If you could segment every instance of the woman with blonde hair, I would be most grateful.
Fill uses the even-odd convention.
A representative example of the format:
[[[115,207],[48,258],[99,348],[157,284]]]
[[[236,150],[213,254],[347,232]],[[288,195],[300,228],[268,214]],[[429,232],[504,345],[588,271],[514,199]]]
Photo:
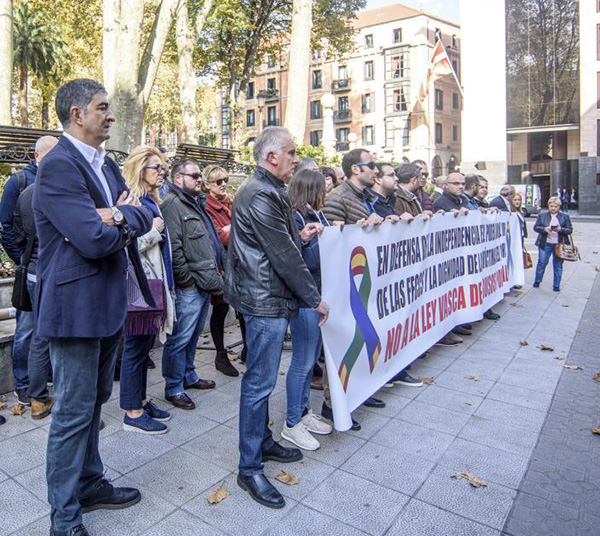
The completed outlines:
[[[232,216],[232,199],[227,193],[227,187],[229,179],[227,171],[223,168],[216,165],[210,165],[203,169],[203,183],[206,194],[206,208],[225,250],[228,246]],[[210,331],[216,349],[215,368],[227,376],[236,377],[240,374],[229,360],[227,351],[224,345],[224,332],[225,320],[229,310],[229,306],[224,300],[222,295],[216,296],[212,295],[211,302],[213,307],[210,320]],[[245,325],[242,315],[237,315],[244,345],[239,359],[245,363],[247,351],[245,343]]]
[[[163,421],[168,421],[171,417],[169,413],[160,409],[146,397],[147,375],[146,360],[158,334],[160,342],[164,342],[167,334],[172,332],[174,316],[174,308],[171,293],[174,286],[170,241],[159,206],[159,189],[163,185],[166,168],[163,154],[155,147],[139,146],[130,153],[124,164],[123,173],[131,193],[139,198],[142,205],[150,210],[154,217],[152,230],[138,239],[138,246],[143,268],[158,306],[158,310],[148,311],[146,304],[130,304],[124,330],[123,353],[120,374],[120,405],[125,412],[123,428],[127,431],[149,434],[161,434],[169,431]]]
[[[562,276],[563,266],[563,260],[556,255],[555,251],[558,244],[569,240],[569,236],[573,231],[572,223],[568,215],[560,211],[561,201],[558,196],[553,196],[548,201],[548,211],[544,211],[540,213],[534,226],[534,230],[539,234],[536,242],[539,252],[539,256],[536,268],[535,280],[533,286],[538,289],[542,281],[546,267],[551,257],[553,258],[553,290],[556,292],[560,291],[560,284]]]

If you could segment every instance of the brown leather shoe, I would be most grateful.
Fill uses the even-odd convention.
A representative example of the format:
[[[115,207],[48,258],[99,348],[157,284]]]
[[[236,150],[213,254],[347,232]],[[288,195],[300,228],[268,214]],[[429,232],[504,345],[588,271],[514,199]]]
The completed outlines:
[[[210,380],[198,379],[195,383],[188,385],[184,385],[184,389],[197,389],[204,390],[213,389],[216,387],[216,383],[212,380]]]
[[[40,420],[50,415],[54,403],[54,399],[50,397],[46,402],[39,401],[35,399],[31,398],[31,415],[34,420]]]

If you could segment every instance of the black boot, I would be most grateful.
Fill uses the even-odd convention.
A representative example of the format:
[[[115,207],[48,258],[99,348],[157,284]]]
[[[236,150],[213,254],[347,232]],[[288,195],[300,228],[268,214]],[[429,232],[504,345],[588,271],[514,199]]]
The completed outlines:
[[[244,345],[239,357],[239,360],[243,363],[245,364],[248,350],[246,345]]]
[[[217,370],[228,376],[233,377],[238,377],[239,373],[237,369],[232,365],[228,358],[227,351],[218,351],[216,355],[215,362],[215,366]]]

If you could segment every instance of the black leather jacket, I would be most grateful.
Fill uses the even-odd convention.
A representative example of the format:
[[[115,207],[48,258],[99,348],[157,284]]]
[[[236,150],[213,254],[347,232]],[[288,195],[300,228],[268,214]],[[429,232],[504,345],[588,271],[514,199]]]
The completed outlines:
[[[534,227],[535,232],[539,233],[535,245],[540,248],[544,248],[545,247],[548,234],[545,230],[550,225],[551,219],[551,215],[549,211],[544,211],[539,214]],[[569,236],[573,231],[572,223],[569,216],[562,212],[557,212],[557,218],[561,228],[559,232],[559,242],[565,242],[567,236]]]
[[[171,186],[169,193],[161,205],[161,211],[168,230],[172,248],[172,260],[175,283],[178,288],[187,287],[195,283],[200,290],[213,295],[221,295],[223,291],[223,283],[222,271],[217,261],[217,254],[211,238],[211,230],[207,227],[213,225],[205,209],[205,195],[199,194],[197,204],[194,199],[175,186]],[[222,260],[225,254],[219,242],[219,255]]]
[[[231,230],[227,259],[225,290],[226,301],[242,314],[259,316],[288,318],[296,314],[300,301],[307,307],[316,308],[320,302],[320,296],[315,283],[301,255],[301,242],[284,184],[263,168],[257,167],[254,175],[247,180],[238,191],[233,204]]]

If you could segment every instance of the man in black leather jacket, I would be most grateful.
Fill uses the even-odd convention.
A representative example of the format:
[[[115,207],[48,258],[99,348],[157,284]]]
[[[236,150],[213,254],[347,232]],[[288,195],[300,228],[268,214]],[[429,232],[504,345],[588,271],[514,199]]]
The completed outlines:
[[[327,304],[322,301],[318,290],[301,254],[301,241],[307,242],[322,231],[322,225],[310,222],[299,234],[285,187],[299,161],[295,151],[295,145],[288,131],[280,127],[265,128],[256,141],[253,152],[257,167],[254,175],[247,180],[237,193],[233,206],[230,240],[228,250],[225,289],[225,300],[244,316],[246,323],[246,338],[248,349],[246,368],[241,388],[239,436],[240,458],[238,484],[259,503],[272,508],[281,508],[286,505],[283,497],[263,474],[263,462],[270,460],[285,462],[299,461],[302,457],[301,450],[283,447],[274,441],[268,425],[268,400],[277,380],[282,349],[289,318],[297,313],[299,305],[315,308],[321,315],[321,323],[326,322],[329,310]]]

